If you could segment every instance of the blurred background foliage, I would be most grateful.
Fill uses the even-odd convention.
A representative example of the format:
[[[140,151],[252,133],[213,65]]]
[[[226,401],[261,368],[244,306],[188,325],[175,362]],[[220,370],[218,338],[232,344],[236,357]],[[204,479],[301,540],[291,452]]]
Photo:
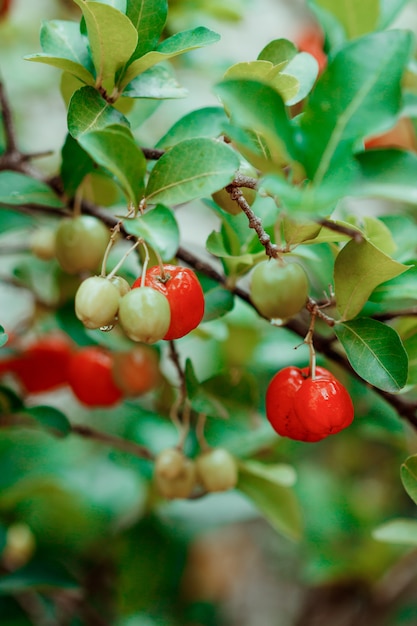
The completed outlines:
[[[415,506],[401,485],[399,469],[407,456],[417,451],[417,436],[374,391],[338,372],[354,398],[358,418],[350,429],[312,446],[277,438],[262,417],[264,392],[272,374],[287,364],[304,365],[308,359],[306,346],[294,350],[300,339],[284,329],[273,329],[243,302],[237,302],[233,311],[220,320],[205,323],[199,331],[181,341],[181,357],[190,357],[200,380],[227,371],[233,372],[252,388],[253,425],[235,402],[232,420],[208,420],[206,435],[211,445],[223,445],[239,457],[293,466],[298,474],[294,489],[300,503],[303,529],[299,541],[273,527],[240,491],[212,495],[193,501],[158,502],[151,486],[152,463],[102,444],[73,437],[53,437],[50,432],[34,428],[2,429],[0,436],[0,623],[5,626],[45,625],[188,626],[279,626],[325,624],[335,626],[354,623],[413,626],[417,616],[416,556],[409,546],[377,540],[374,529],[394,518],[416,518]],[[188,89],[188,98],[161,103],[142,128],[139,111],[137,135],[142,145],[154,145],[180,116],[196,108],[218,103],[210,89],[232,62],[252,60],[273,37],[295,38],[313,19],[303,2],[236,0],[229,2],[171,0],[167,33],[203,24],[222,34],[221,43],[209,50],[197,51],[175,62],[180,83]],[[39,24],[44,19],[71,19],[78,15],[75,4],[62,0],[15,1],[9,17],[0,26],[0,70],[11,101],[22,151],[52,150],[54,154],[36,163],[44,173],[55,173],[66,132],[65,107],[59,88],[59,71],[26,63],[22,57],[39,49]],[[144,444],[154,452],[176,443],[176,433],[169,421],[131,400],[114,409],[85,410],[66,389],[34,399],[32,403],[64,409],[72,423],[82,424]],[[60,280],[46,273],[40,261],[33,292],[4,284],[0,293],[1,324],[12,330],[36,317],[38,333],[60,325],[81,341],[110,344],[119,338],[68,328],[65,306],[57,318],[47,310]],[[188,214],[182,223],[184,246],[196,246],[215,217],[202,206],[197,218]],[[1,254],[1,276],[18,267],[20,278],[33,260],[22,254]],[[19,231],[12,230],[0,235],[2,251],[19,241]],[[0,401],[7,404],[18,400],[4,392]],[[408,24],[414,19],[414,11],[409,9]]]

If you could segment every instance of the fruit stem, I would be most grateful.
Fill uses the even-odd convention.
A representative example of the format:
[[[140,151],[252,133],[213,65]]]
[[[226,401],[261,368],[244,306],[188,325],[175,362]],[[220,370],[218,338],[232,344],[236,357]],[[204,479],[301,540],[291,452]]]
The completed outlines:
[[[207,451],[210,447],[207,441],[204,433],[206,420],[206,414],[200,413],[197,418],[196,431],[196,436],[202,452]]]
[[[313,337],[316,318],[318,310],[318,307],[314,307],[310,310],[311,316],[310,324],[308,330],[303,342],[308,345],[309,349],[309,377],[314,380],[316,376],[316,354],[313,342]]]
[[[117,235],[120,231],[121,222],[120,221],[113,227],[109,242],[107,246],[103,257],[101,269],[101,276],[106,278],[106,268],[109,255],[110,251],[114,244]]]
[[[143,262],[141,278],[141,282],[140,286],[144,288],[145,284],[146,273],[150,257],[149,252],[149,250],[144,240],[141,240],[145,253],[145,257]]]

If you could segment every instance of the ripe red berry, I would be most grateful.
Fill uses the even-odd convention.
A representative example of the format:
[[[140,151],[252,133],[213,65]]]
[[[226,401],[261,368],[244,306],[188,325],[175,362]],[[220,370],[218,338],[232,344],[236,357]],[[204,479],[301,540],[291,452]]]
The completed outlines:
[[[292,366],[279,371],[273,378],[268,387],[266,395],[266,415],[272,426],[279,434],[296,440],[314,442],[336,433],[350,425],[354,416],[354,410],[351,398],[343,385],[325,368],[317,367],[314,380],[309,374],[309,368],[299,368]]]
[[[113,359],[110,353],[99,347],[93,346],[83,348],[72,355],[69,365],[68,381],[75,395],[82,404],[91,407],[108,407],[117,404],[122,398],[122,391],[116,386],[112,375]]]
[[[21,384],[26,393],[38,393],[50,391],[66,384],[68,379],[68,369],[72,351],[72,345],[69,339],[63,334],[54,333],[43,337],[33,342],[22,352],[8,358],[1,363],[1,371],[7,371],[13,373]]]
[[[204,296],[202,288],[195,273],[191,269],[167,264],[164,267],[165,277],[161,273],[161,268],[157,266],[152,267],[147,270],[145,278],[145,285],[151,287],[165,295],[169,303],[171,314],[170,326],[162,339],[167,340],[177,339],[187,334],[198,326],[204,316]],[[141,278],[137,278],[132,288],[140,287]]]
[[[115,353],[113,357],[113,377],[117,385],[121,390],[125,397],[131,397],[140,396],[154,389],[161,382],[162,376],[159,366],[159,358],[157,352],[149,346],[140,344],[128,351]]]

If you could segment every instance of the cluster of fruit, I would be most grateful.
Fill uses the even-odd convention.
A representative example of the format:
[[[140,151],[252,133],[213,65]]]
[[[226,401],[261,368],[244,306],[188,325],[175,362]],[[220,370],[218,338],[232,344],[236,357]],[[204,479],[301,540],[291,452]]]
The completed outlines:
[[[189,498],[196,489],[202,489],[207,492],[219,492],[235,488],[238,477],[238,470],[236,460],[226,449],[218,447],[205,450],[198,455],[194,460],[187,457],[177,448],[168,448],[159,453],[155,460],[154,478],[158,492],[164,497],[169,499],[180,498]]]
[[[0,361],[0,375],[10,374],[15,377],[26,394],[33,394],[49,392],[64,386],[69,386],[79,401],[87,407],[109,407],[115,405],[125,397],[134,397],[142,395],[155,388],[161,380],[158,354],[152,347],[144,345],[135,346],[132,350],[112,353],[98,346],[77,347],[63,334],[53,333],[33,341],[23,350],[19,350]]]
[[[77,316],[88,329],[109,329],[118,322],[128,337],[134,341],[151,344],[163,339],[172,340],[182,337],[198,326],[204,316],[204,295],[197,277],[191,269],[169,264],[162,264],[150,268],[130,286],[123,277],[111,274],[91,276],[85,279],[78,288],[75,299],[75,311]],[[40,230],[34,233],[31,242],[32,253],[43,259],[56,258],[64,271],[70,274],[75,274],[87,271],[96,271],[104,256],[110,240],[110,233],[103,223],[93,216],[81,215],[74,218],[66,218],[61,221],[56,232]]]

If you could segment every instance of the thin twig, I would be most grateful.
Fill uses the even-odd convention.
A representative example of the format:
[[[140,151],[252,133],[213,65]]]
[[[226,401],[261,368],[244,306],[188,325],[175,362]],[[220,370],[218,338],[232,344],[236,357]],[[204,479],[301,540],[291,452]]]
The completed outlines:
[[[346,235],[358,243],[364,242],[364,237],[362,233],[358,230],[332,221],[327,219],[321,219],[316,222],[326,228],[335,232],[338,232]]]

